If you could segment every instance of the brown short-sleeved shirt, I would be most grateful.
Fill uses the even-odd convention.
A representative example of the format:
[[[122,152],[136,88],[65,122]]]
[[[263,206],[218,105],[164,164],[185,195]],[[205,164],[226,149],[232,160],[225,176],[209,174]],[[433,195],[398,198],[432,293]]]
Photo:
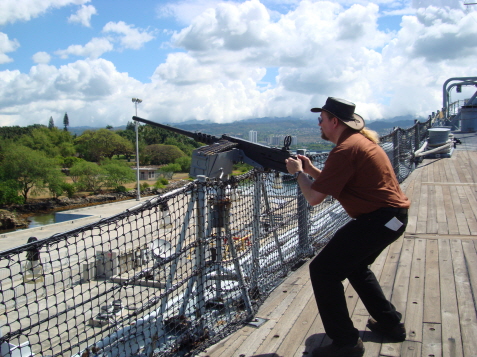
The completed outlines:
[[[358,132],[344,131],[335,148],[331,151],[320,175],[312,184],[312,189],[324,194],[330,195],[338,200],[349,215],[353,218],[376,210],[383,207],[410,208],[410,201],[401,190],[391,164],[386,154],[382,148],[368,139]]]

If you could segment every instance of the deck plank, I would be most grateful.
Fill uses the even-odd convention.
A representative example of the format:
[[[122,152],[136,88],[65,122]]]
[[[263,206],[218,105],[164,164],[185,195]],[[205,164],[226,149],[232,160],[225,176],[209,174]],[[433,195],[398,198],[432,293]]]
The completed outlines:
[[[451,234],[460,234],[455,213],[451,195],[450,191],[450,187],[446,186],[445,186],[441,188],[443,192],[444,202],[445,214],[447,219],[448,233]]]
[[[306,335],[314,334],[314,331],[310,331],[316,318],[319,318],[316,302],[312,294],[308,300],[291,329],[277,350],[276,353],[281,356],[292,356],[300,352],[300,356],[304,350],[303,346],[305,342],[303,335],[303,331],[307,330],[310,332]],[[323,329],[322,333],[324,333]]]
[[[428,207],[428,193],[429,185],[421,185],[419,203],[417,215],[416,233],[423,233],[427,232],[427,227]],[[422,173],[421,178],[422,181],[427,182],[428,180],[428,174],[429,166],[425,166]]]
[[[457,188],[459,194],[464,216],[466,220],[467,226],[469,230],[469,234],[473,235],[477,235],[477,221],[473,211],[472,210],[469,198],[464,187],[457,187]]]
[[[457,190],[457,187],[452,186],[448,189],[450,189],[451,198],[452,200],[458,227],[459,233],[459,234],[468,235],[470,234],[470,230],[465,217],[464,210],[464,209]]]
[[[424,322],[423,325],[423,335],[422,352],[422,356],[442,356],[441,324],[437,323],[428,323]]]
[[[407,298],[406,317],[405,321],[408,331],[407,340],[422,342],[422,326],[424,310],[424,294],[426,251],[426,240],[418,239],[415,242],[413,251],[409,282],[409,292]]]
[[[277,323],[270,330],[264,341],[254,352],[256,354],[262,354],[273,353],[278,350],[280,346],[285,340],[288,334],[296,323],[297,318],[304,307],[301,302],[309,301],[313,294],[311,283],[303,286],[294,300],[294,303],[277,319]],[[240,354],[244,354],[242,350],[239,350]]]
[[[462,356],[463,351],[462,347],[458,309],[453,267],[451,249],[449,240],[439,240],[439,264],[440,268],[441,294],[441,310],[442,320],[446,322],[442,324],[442,330],[443,356]]]
[[[384,269],[381,278],[380,283],[384,294],[393,304],[402,315],[404,321],[406,317],[406,307],[407,295],[409,287],[409,277],[411,268],[413,239],[404,239],[401,237],[391,245]],[[385,356],[394,357],[399,357],[401,352],[401,344],[397,343],[392,343],[384,339],[381,349],[380,354]],[[399,250],[400,254],[395,252]]]
[[[436,200],[435,198],[436,210],[436,219],[438,227],[437,233],[440,234],[448,234],[449,231],[448,228],[446,213],[445,209],[443,192],[442,187],[437,185],[436,187],[435,185],[435,192]]]
[[[419,203],[421,184],[421,176],[422,170],[418,167],[410,176],[409,178],[411,182],[407,188],[406,193],[411,202],[411,205],[409,210],[409,214],[408,225],[406,229],[407,232],[416,233],[417,223],[417,219],[419,208]]]
[[[463,250],[464,252],[465,260],[467,267],[467,271],[469,275],[470,286],[471,286],[473,296],[477,298],[477,240],[473,241],[462,241]],[[477,305],[476,308],[477,311]]]
[[[441,322],[441,316],[440,312],[441,308],[440,295],[439,266],[439,251],[438,242],[436,239],[428,240],[426,247],[425,272],[425,279],[424,310],[423,323],[440,324]]]
[[[450,242],[452,254],[452,258],[454,265],[454,273],[456,285],[456,293],[457,297],[461,330],[463,348],[464,352],[463,356],[475,356],[477,349],[477,318],[476,318],[474,301],[469,279],[468,270],[461,241],[456,239]]]
[[[437,209],[436,200],[437,202],[436,191],[436,185],[428,185],[428,199],[427,206],[428,208],[426,220],[427,223],[426,230],[427,233],[438,233]]]

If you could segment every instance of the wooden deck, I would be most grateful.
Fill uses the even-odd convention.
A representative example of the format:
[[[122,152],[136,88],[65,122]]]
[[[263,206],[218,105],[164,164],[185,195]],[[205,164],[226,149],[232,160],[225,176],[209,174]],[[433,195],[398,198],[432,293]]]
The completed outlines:
[[[366,348],[365,357],[386,356],[404,356],[441,357],[477,356],[477,320],[476,316],[477,278],[477,152],[455,150],[451,158],[425,160],[402,185],[412,203],[408,228],[404,235],[387,248],[373,264],[373,270],[380,281],[384,291],[403,316],[407,331],[407,340],[402,343],[390,343],[367,330],[366,325],[369,315],[357,295],[348,282],[344,282],[349,310],[355,325],[359,329]],[[203,357],[251,357],[300,357],[308,355],[313,348],[330,342],[325,334],[315,302],[308,273],[308,264],[305,264],[275,290],[260,309],[256,316],[268,320],[258,328],[246,326],[199,355]]]

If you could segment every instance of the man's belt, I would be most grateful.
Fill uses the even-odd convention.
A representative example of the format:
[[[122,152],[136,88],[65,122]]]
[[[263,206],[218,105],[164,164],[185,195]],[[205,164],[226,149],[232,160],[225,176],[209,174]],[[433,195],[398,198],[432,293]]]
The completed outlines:
[[[380,210],[378,211],[391,212],[396,214],[400,214],[407,215],[408,213],[408,209],[406,208],[388,207],[384,207],[377,210]]]

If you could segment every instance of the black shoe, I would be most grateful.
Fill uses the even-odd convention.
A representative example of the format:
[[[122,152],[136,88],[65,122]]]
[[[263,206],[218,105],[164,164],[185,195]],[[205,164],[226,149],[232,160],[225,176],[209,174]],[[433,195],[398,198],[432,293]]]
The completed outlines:
[[[358,338],[357,344],[353,346],[354,345],[339,346],[332,344],[322,347],[315,348],[312,352],[312,357],[360,357],[364,355],[365,349],[362,342],[361,338]]]
[[[367,326],[372,332],[380,334],[392,340],[397,342],[401,342],[405,341],[406,337],[406,330],[404,324],[400,323],[390,328],[382,325],[378,322],[372,318],[369,318]]]

